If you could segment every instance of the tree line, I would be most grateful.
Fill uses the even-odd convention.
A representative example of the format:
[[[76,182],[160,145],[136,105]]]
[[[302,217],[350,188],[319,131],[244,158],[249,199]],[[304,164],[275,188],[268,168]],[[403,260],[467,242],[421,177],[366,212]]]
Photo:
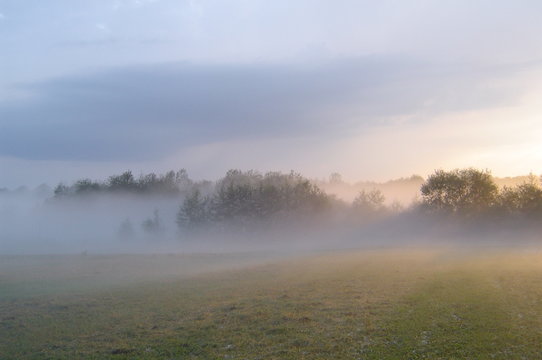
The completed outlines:
[[[174,215],[178,227],[183,233],[207,228],[240,230],[244,231],[274,225],[314,222],[324,224],[331,219],[357,224],[364,224],[404,214],[424,216],[428,214],[458,219],[507,218],[542,219],[542,189],[538,178],[532,175],[523,183],[513,187],[508,186],[498,187],[489,171],[469,168],[448,171],[437,170],[424,181],[420,189],[420,198],[411,205],[406,207],[396,202],[389,203],[382,192],[376,189],[360,191],[352,202],[345,202],[325,192],[312,181],[297,173],[270,172],[263,174],[256,171],[230,170],[216,182],[191,180],[185,170],[171,171],[164,174],[142,174],[136,179],[130,171],[112,176],[103,182],[81,179],[68,186],[59,183],[54,192],[54,199],[58,200],[92,194],[105,194],[118,193],[167,195],[179,202],[178,212]],[[152,218],[147,219],[140,225],[145,232],[158,234],[164,231],[162,222],[156,209]],[[131,224],[125,220],[120,228],[124,234],[131,233]]]
[[[54,190],[54,197],[59,198],[104,193],[121,193],[144,194],[160,194],[173,195],[178,194],[191,188],[195,184],[189,177],[185,168],[178,171],[169,171],[164,174],[157,175],[155,173],[141,174],[137,179],[130,170],[117,175],[110,176],[106,181],[98,181],[87,178],[78,180],[71,185],[58,184]]]
[[[450,215],[462,218],[498,217],[511,217],[538,218],[542,217],[542,190],[539,179],[531,174],[524,183],[513,187],[505,186],[499,189],[489,171],[469,168],[467,169],[458,169],[450,171],[438,170],[428,177],[421,188],[422,201],[420,205],[421,210],[444,215]]]

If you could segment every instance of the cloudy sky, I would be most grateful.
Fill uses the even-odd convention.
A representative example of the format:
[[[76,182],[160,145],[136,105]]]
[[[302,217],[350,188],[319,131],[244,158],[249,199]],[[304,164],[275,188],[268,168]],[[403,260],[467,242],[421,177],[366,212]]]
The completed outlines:
[[[312,177],[326,177],[332,172],[340,172],[348,180],[374,179],[379,180],[416,174],[427,175],[437,168],[475,167],[492,169],[495,175],[506,176],[542,171],[542,1],[456,0],[367,1],[357,0],[80,0],[0,0],[0,187],[66,182],[86,176],[97,180],[130,168],[135,173],[186,168],[194,178],[215,178],[229,168],[298,171]]]

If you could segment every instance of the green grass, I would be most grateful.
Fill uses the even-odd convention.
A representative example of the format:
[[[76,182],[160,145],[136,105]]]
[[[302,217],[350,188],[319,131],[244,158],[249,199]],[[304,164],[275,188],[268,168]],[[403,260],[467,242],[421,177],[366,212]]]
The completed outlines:
[[[336,253],[269,262],[263,265],[253,265],[254,258],[239,255],[219,256],[162,256],[134,258],[85,258],[86,266],[75,266],[76,260],[56,261],[56,266],[38,258],[26,260],[36,274],[13,271],[14,265],[0,267],[0,359],[352,359],[540,359],[542,355],[542,256],[532,253],[477,255],[460,255],[456,252],[380,250],[351,253]],[[72,268],[70,275],[58,270]]]

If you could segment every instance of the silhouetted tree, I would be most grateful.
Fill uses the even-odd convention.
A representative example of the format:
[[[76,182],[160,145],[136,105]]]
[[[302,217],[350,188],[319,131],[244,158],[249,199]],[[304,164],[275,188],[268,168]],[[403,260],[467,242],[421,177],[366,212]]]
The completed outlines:
[[[69,187],[68,187],[62,183],[60,183],[55,187],[54,192],[54,197],[56,198],[60,198],[68,195],[69,193]]]
[[[59,184],[56,189],[55,198],[74,195],[79,195],[103,192],[108,192],[140,194],[149,194],[172,195],[189,192],[194,187],[206,187],[204,182],[196,184],[189,178],[186,170],[182,169],[177,172],[169,171],[162,175],[158,175],[154,173],[145,174],[141,174],[136,181],[131,171],[127,171],[119,175],[110,176],[106,182],[93,181],[89,179],[82,179],[78,180],[70,186]]]
[[[80,195],[82,194],[86,194],[99,191],[101,189],[101,185],[97,182],[95,182],[89,179],[82,179],[77,181],[76,181],[74,185],[73,186],[75,193],[76,194]]]
[[[467,169],[458,169],[450,171],[436,170],[421,187],[422,201],[422,206],[427,209],[437,212],[468,215],[479,214],[488,210],[495,205],[498,194],[498,189],[492,178],[491,174],[487,171],[482,171],[472,168]]]
[[[499,209],[507,214],[524,216],[529,217],[536,217],[542,215],[542,189],[537,179],[532,174],[526,182],[515,187],[504,187],[502,191],[500,192],[498,200]]]
[[[183,202],[179,209],[177,216],[176,222],[180,228],[184,228],[193,229],[202,225],[206,223],[208,219],[208,207],[207,209],[208,200],[202,197],[200,191],[196,189],[193,193],[186,197]]]
[[[108,182],[108,190],[117,191],[130,191],[136,189],[136,183],[133,175],[131,171],[127,171],[119,175],[114,175],[109,177]]]
[[[147,219],[143,221],[141,225],[144,232],[150,235],[159,235],[163,234],[164,230],[162,224],[159,214],[159,212],[156,208],[153,213],[153,217]]]
[[[276,172],[271,172],[264,175],[254,171],[243,172],[239,170],[229,170],[225,177],[217,181],[213,192],[209,197],[203,198],[200,193],[196,191],[186,197],[178,212],[177,221],[180,227],[191,227],[198,226],[204,223],[229,225],[244,229],[263,221],[276,221],[293,217],[320,213],[329,207],[330,197],[309,181],[297,173],[284,174]]]

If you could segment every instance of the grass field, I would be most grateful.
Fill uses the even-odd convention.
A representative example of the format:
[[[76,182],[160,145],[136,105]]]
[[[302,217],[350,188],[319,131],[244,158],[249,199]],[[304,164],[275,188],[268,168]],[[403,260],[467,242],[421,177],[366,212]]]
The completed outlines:
[[[542,255],[534,251],[495,251],[415,250],[409,249],[338,252],[283,259],[253,254],[201,255],[12,257],[0,257],[0,359],[542,359]]]

